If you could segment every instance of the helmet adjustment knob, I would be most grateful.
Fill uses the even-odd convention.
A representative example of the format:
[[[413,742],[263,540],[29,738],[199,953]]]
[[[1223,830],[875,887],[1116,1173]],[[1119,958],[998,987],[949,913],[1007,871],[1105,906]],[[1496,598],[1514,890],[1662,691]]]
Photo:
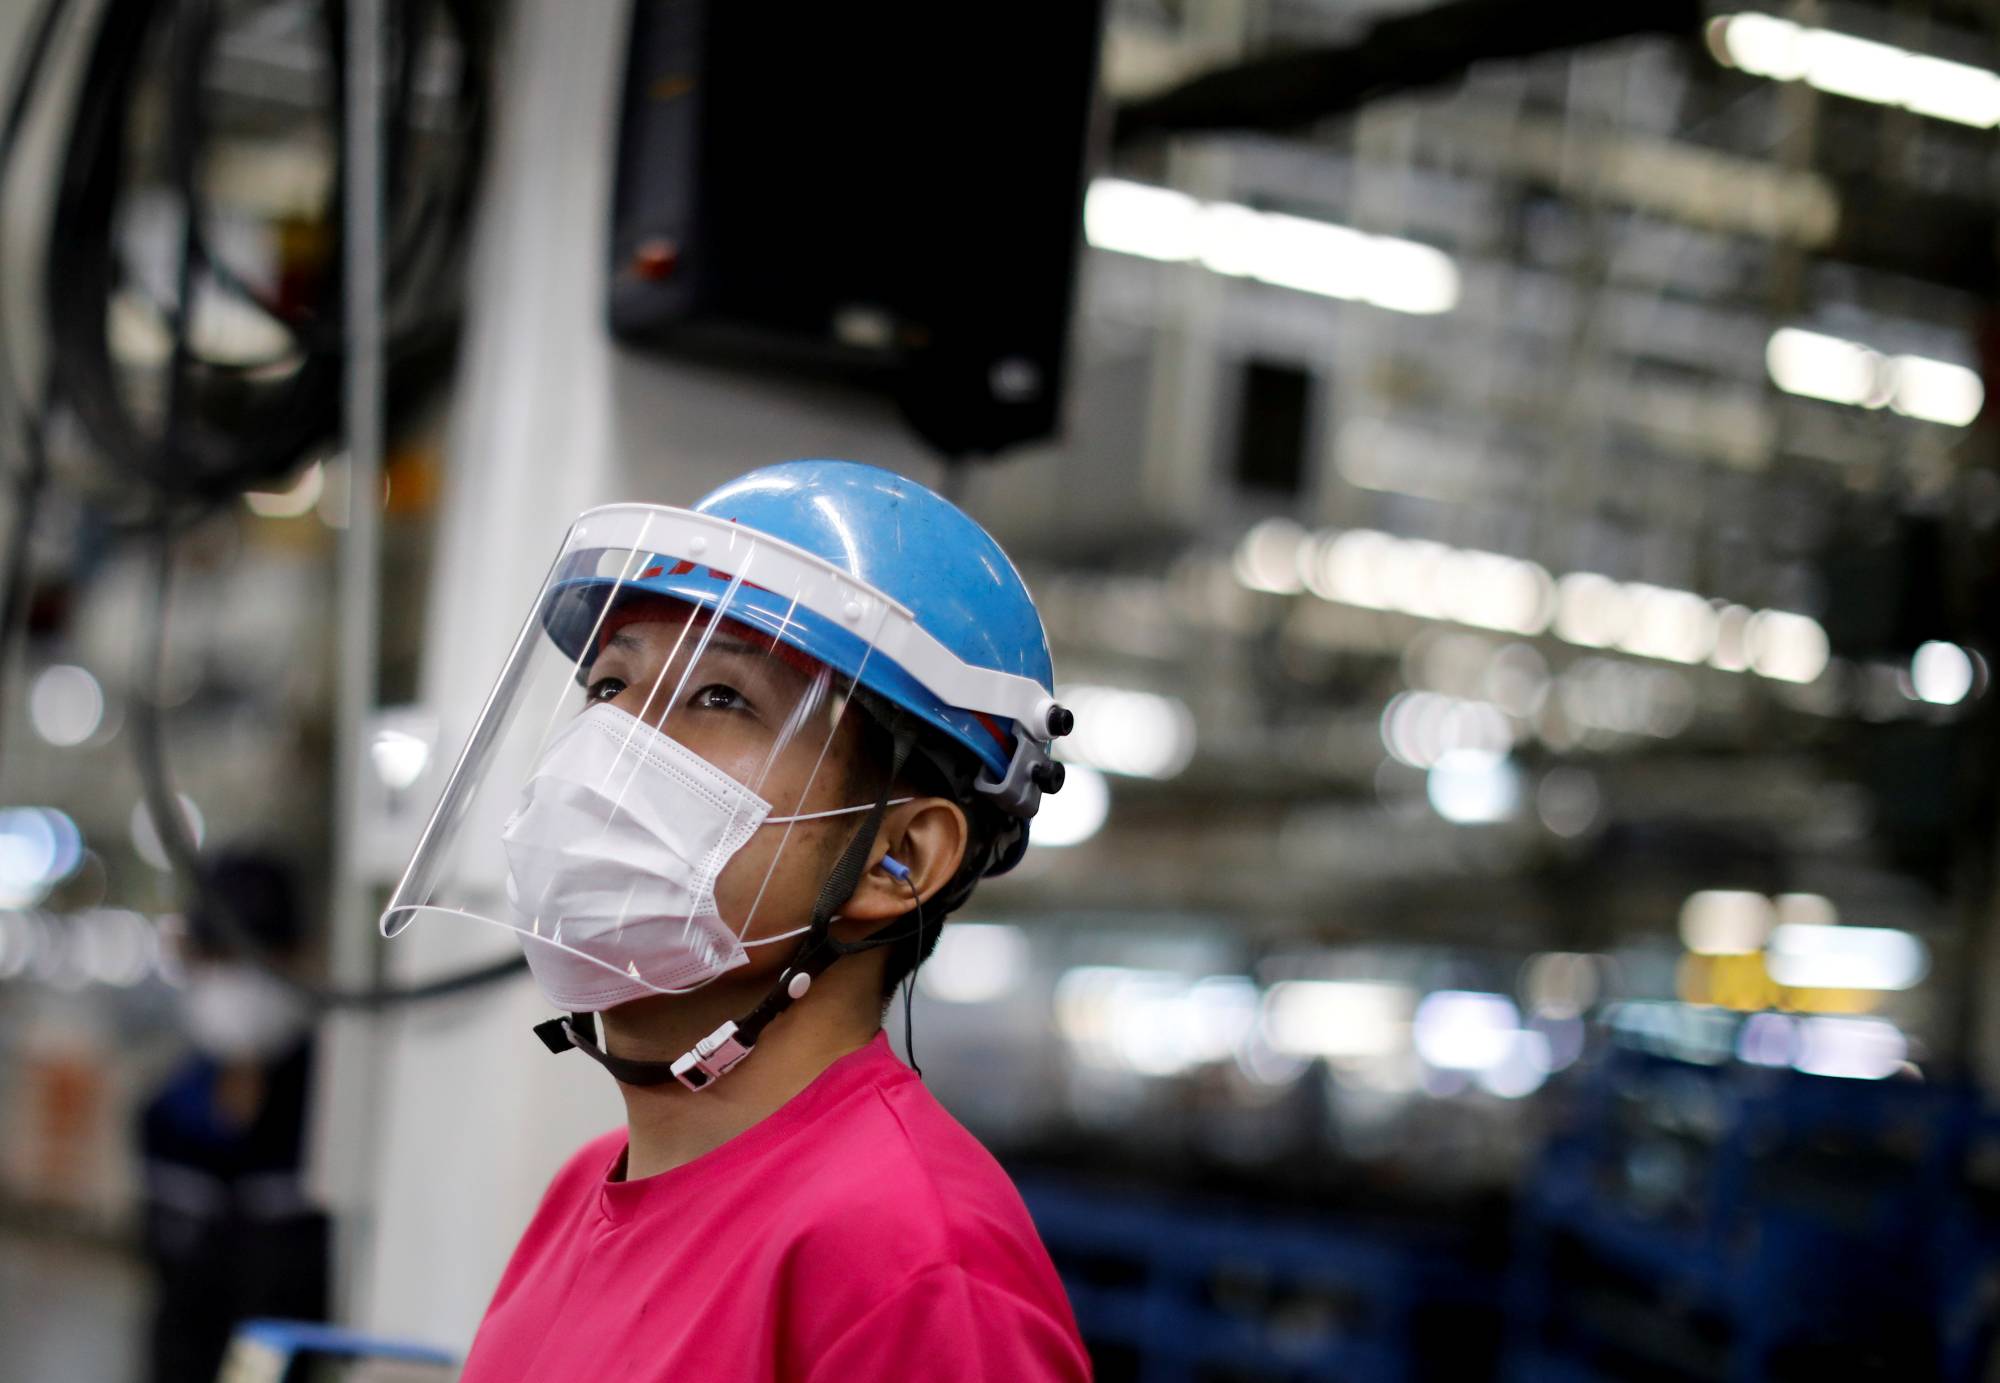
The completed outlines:
[[[1074,730],[1074,714],[1069,708],[1054,704],[1049,710],[1046,719],[1047,730],[1051,738],[1067,736]]]
[[[1066,778],[1066,770],[1063,764],[1055,761],[1035,766],[1031,773],[1031,780],[1045,793],[1055,793],[1060,791]]]

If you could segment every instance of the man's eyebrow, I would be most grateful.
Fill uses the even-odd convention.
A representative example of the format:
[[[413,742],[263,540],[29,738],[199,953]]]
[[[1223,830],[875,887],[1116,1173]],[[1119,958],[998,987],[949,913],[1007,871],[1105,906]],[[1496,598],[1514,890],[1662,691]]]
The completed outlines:
[[[757,657],[771,656],[773,650],[767,645],[762,645],[741,639],[725,637],[716,637],[707,644],[707,650]]]
[[[719,652],[754,657],[768,656],[773,652],[769,646],[725,635],[718,635],[709,639],[703,649],[707,652]],[[636,654],[646,653],[646,644],[627,627],[616,630],[605,640],[600,653],[615,648]]]

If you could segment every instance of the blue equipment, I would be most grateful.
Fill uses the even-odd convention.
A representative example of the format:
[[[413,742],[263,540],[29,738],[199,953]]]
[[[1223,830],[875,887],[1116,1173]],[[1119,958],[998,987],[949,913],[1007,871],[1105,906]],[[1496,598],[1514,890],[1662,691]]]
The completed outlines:
[[[272,1319],[252,1319],[238,1325],[221,1373],[222,1383],[322,1383],[327,1380],[366,1379],[371,1364],[394,1365],[392,1374],[398,1381],[434,1378],[441,1383],[456,1377],[459,1361],[450,1353],[425,1345],[389,1340],[326,1324]]]

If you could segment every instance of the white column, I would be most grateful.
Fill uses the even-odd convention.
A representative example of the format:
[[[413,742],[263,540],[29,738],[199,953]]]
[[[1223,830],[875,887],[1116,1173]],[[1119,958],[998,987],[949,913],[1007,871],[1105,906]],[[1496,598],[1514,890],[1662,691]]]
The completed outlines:
[[[835,456],[881,464],[935,483],[939,470],[883,401],[827,386],[749,376],[614,347],[604,327],[608,212],[628,17],[624,4],[518,0],[495,93],[497,124],[480,216],[427,629],[423,692],[448,767],[500,668],[572,516],[611,499],[689,504],[718,483],[760,464],[796,457]],[[526,978],[377,1020],[372,1042],[336,1044],[315,1141],[323,1188],[362,1246],[345,1270],[344,1314],[359,1327],[463,1349],[550,1175],[582,1141],[623,1121],[611,1079],[581,1056],[552,1057],[530,1032],[550,1012]],[[390,971],[400,980],[434,975],[503,955],[510,943],[489,929],[422,918],[389,944]],[[338,1068],[366,1062],[380,1095],[341,1102],[336,1092],[368,1086]],[[473,822],[467,830],[495,841],[491,884],[499,886],[498,821]]]
[[[610,496],[610,346],[604,334],[602,249],[626,22],[623,5],[536,0],[512,6],[475,254],[430,605],[422,695],[439,720],[445,753],[461,744],[573,514]],[[614,1087],[592,1066],[549,1056],[529,1031],[546,1013],[526,978],[374,1021],[375,1042],[334,1043],[315,1140],[322,1186],[356,1234],[357,1250],[344,1268],[346,1312],[363,1328],[463,1347],[548,1176],[580,1142],[623,1118]],[[389,946],[389,970],[398,980],[433,975],[492,958],[496,937],[421,921]],[[342,1062],[378,1062],[377,1099],[342,1100]]]

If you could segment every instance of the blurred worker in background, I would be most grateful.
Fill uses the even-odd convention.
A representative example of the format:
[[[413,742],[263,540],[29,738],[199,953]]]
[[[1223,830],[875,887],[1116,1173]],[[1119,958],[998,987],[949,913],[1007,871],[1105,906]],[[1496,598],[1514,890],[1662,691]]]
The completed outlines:
[[[307,1203],[300,1179],[302,1136],[312,1064],[311,1009],[297,989],[239,952],[229,939],[240,928],[287,963],[298,960],[307,940],[293,875],[284,863],[266,854],[247,851],[220,855],[207,864],[202,892],[188,907],[180,1013],[194,1050],[144,1109],[141,1124],[145,1204],[145,1251],[155,1271],[157,1298],[150,1350],[151,1383],[213,1383],[236,1322],[259,1315],[318,1321],[326,1315],[327,1221]]]
[[[571,1017],[538,1028],[553,1051],[584,1050],[620,1080],[629,1122],[585,1146],[555,1178],[503,1277],[468,1360],[465,1383],[618,1377],[633,1380],[1073,1380],[1089,1369],[1061,1283],[1004,1171],[891,1052],[881,1027],[887,1001],[935,946],[940,925],[980,879],[1018,861],[1042,792],[1061,786],[1049,743],[1067,730],[1038,613],[1011,562],[979,525],[924,487],[872,466],[809,460],[754,471],[687,510],[615,505],[579,519],[534,610],[539,631],[518,645],[383,926],[433,912],[515,927],[543,994]],[[491,783],[505,795],[506,905],[439,894],[465,804]]]

